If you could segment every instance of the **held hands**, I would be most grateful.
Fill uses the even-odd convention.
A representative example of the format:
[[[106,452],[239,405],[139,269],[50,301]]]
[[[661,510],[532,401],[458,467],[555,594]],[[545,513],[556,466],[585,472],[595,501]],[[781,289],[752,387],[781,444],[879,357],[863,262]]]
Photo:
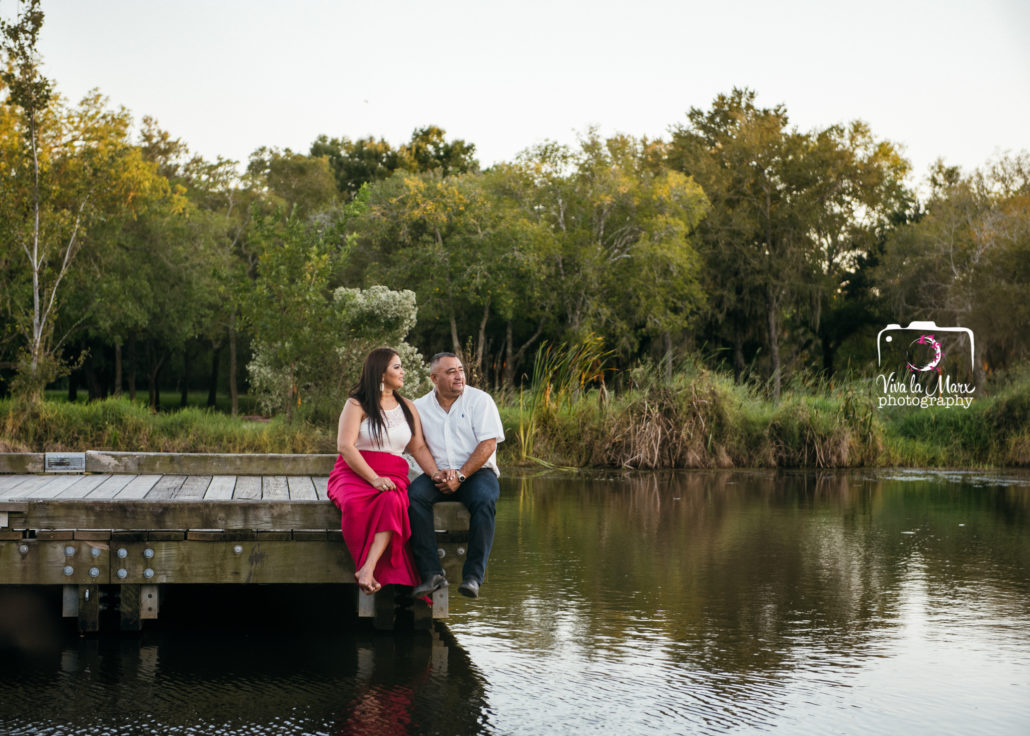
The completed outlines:
[[[446,494],[454,493],[460,485],[460,483],[457,477],[459,471],[452,469],[440,470],[433,474],[431,478],[438,489],[441,493]]]
[[[396,489],[396,485],[392,479],[386,477],[378,476],[370,483],[377,491],[382,492]]]

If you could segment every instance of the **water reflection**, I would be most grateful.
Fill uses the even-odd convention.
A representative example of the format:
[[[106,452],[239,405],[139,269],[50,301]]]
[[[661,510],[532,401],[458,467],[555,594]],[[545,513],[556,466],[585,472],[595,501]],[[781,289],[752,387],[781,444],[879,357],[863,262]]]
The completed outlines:
[[[452,605],[452,625],[491,683],[498,730],[519,732],[542,704],[556,730],[587,732],[617,717],[626,733],[660,730],[716,733],[738,728],[788,727],[792,731],[827,732],[844,713],[871,730],[912,717],[938,723],[942,732],[974,712],[967,704],[970,684],[982,689],[976,697],[1023,725],[1030,725],[1030,707],[1011,704],[1013,681],[1029,685],[1030,545],[1026,531],[1030,485],[1015,482],[992,485],[964,477],[910,479],[835,473],[714,472],[509,480],[504,490],[498,538],[482,603]],[[519,666],[513,665],[507,647],[518,647]],[[958,672],[976,673],[971,682],[954,676]],[[883,710],[901,697],[905,708]],[[520,692],[520,698],[503,698],[508,689]]]
[[[376,634],[351,621],[359,631],[294,634],[266,631],[237,635],[217,631],[153,632],[138,638],[99,637],[69,641],[54,656],[5,656],[0,665],[0,732],[7,734],[130,734],[153,733],[204,734],[390,734],[480,733],[485,708],[483,680],[443,626],[428,632]]]
[[[836,473],[728,472],[503,477],[496,540],[482,597],[475,602],[453,595],[448,627],[429,634],[376,635],[335,619],[354,604],[322,594],[306,602],[289,593],[248,601],[234,600],[162,602],[163,628],[133,640],[77,640],[31,658],[0,657],[0,733],[367,734],[595,734],[715,734],[778,730],[790,734],[860,733],[1011,734],[1030,730],[1030,474],[903,471]],[[241,611],[260,611],[260,620],[288,619],[290,624],[243,630]],[[204,610],[204,623],[169,628],[195,610]],[[28,627],[22,643],[40,641]]]

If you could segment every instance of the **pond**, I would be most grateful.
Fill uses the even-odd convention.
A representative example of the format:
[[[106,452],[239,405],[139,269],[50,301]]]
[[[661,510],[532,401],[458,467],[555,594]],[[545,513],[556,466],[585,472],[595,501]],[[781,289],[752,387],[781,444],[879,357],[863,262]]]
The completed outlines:
[[[141,637],[77,639],[4,657],[0,667],[0,732],[7,734],[423,734],[549,734],[898,733],[1013,734],[1030,730],[1030,473],[894,470],[823,473],[761,471],[563,474],[503,478],[497,535],[482,598],[472,601],[453,595],[448,623],[431,632],[374,633],[352,619],[338,590],[298,595],[279,589],[264,592],[275,600],[219,601],[220,616],[208,609],[194,622],[175,627],[167,620]],[[252,621],[264,607],[290,619],[283,625]]]

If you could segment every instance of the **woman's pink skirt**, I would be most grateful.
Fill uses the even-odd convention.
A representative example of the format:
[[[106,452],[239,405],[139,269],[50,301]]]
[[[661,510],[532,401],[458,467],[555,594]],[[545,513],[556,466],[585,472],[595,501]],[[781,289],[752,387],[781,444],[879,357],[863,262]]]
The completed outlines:
[[[341,527],[345,543],[358,569],[364,565],[375,534],[382,531],[393,532],[388,546],[378,561],[373,575],[380,584],[418,585],[419,579],[409,544],[411,533],[408,511],[408,464],[402,457],[386,452],[361,451],[361,455],[378,475],[392,479],[397,486],[396,490],[379,492],[351,469],[340,455],[329,477],[328,484],[328,496],[341,511]]]

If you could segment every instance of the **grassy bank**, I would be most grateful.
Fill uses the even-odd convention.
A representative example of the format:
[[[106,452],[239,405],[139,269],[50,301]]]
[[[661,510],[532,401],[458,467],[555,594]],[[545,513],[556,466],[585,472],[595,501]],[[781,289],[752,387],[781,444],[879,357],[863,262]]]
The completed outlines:
[[[876,409],[875,387],[869,382],[853,382],[839,388],[828,385],[806,386],[786,392],[779,403],[770,402],[751,386],[735,385],[730,377],[702,369],[688,369],[676,375],[671,383],[638,381],[638,388],[613,397],[594,390],[563,406],[537,405],[532,415],[515,401],[501,408],[505,425],[532,436],[531,453],[522,452],[519,442],[505,443],[502,458],[510,463],[542,462],[553,465],[650,468],[749,467],[848,467],[871,466],[972,467],[1030,465],[1030,369],[994,383],[995,391],[973,401],[969,408],[906,408]]]
[[[278,418],[267,421],[255,421],[199,408],[188,408],[170,412],[153,413],[144,405],[120,397],[86,403],[49,401],[37,406],[27,406],[12,400],[0,400],[0,451],[80,451],[90,449],[124,451],[171,452],[286,453],[316,453],[333,452],[335,445],[335,428],[321,427],[300,422],[288,423]]]
[[[968,409],[877,409],[871,383],[852,383],[842,387],[804,386],[788,391],[777,405],[766,399],[753,387],[736,385],[729,377],[703,369],[687,369],[666,383],[648,378],[656,372],[642,370],[632,378],[635,388],[613,395],[596,389],[558,403],[518,396],[502,397],[500,404],[508,439],[500,448],[501,464],[653,468],[914,466],[921,467],[1030,466],[1030,369],[992,383],[993,393],[978,396]],[[98,449],[134,451],[320,453],[334,452],[336,427],[327,422],[253,421],[197,408],[155,414],[125,399],[110,399],[88,403],[49,402],[30,408],[8,399],[0,402],[0,451],[48,451]]]

